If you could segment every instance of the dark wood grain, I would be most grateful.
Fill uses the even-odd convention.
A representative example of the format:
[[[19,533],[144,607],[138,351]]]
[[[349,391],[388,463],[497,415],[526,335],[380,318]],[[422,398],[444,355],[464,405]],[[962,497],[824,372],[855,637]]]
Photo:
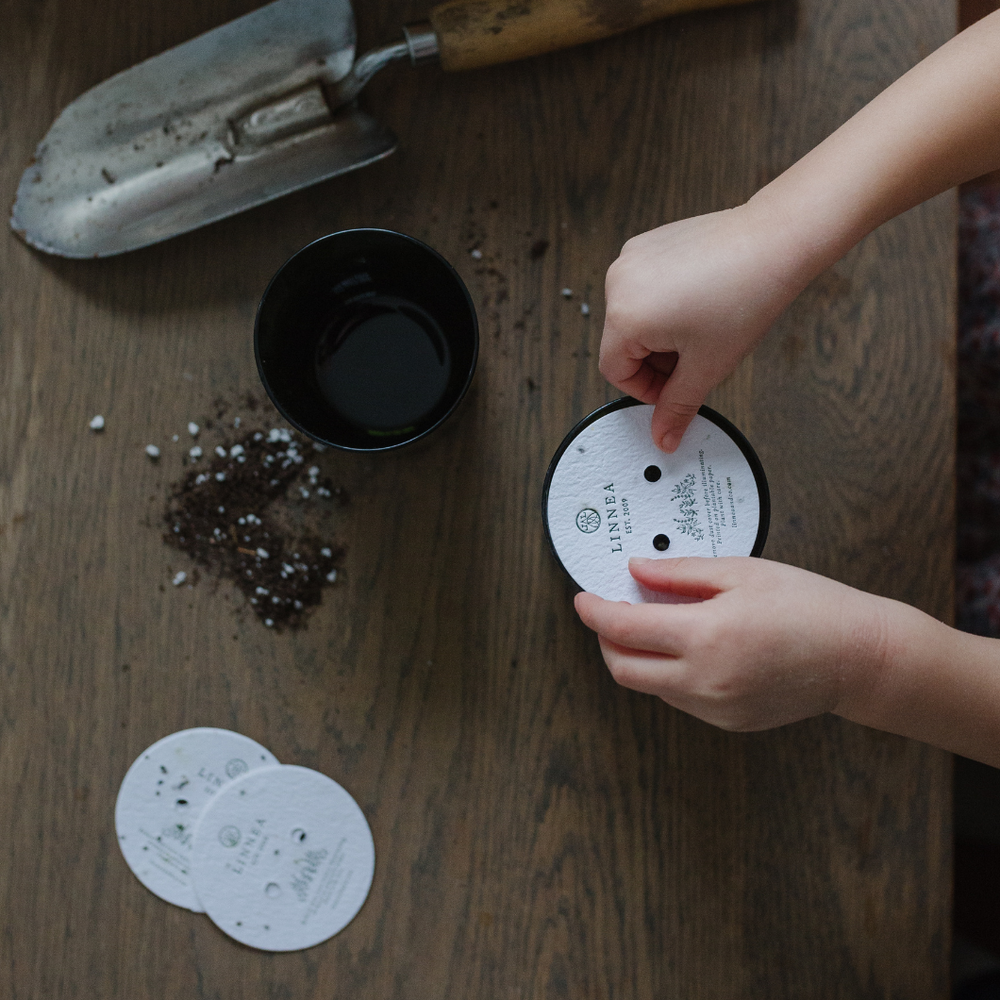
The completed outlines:
[[[397,67],[372,83],[363,103],[400,134],[400,151],[384,162],[165,244],[100,263],[51,260],[0,234],[0,664],[4,675],[0,724],[0,996],[15,998],[275,997],[942,998],[948,994],[950,761],[943,753],[827,717],[755,736],[727,735],[613,684],[543,541],[538,499],[547,461],[572,423],[614,394],[597,372],[604,272],[627,237],[667,220],[736,204],[788,165],[954,30],[952,3],[776,0],[683,17],[593,46],[461,76]],[[353,498],[329,523],[348,550],[343,575],[303,632],[267,632],[225,585],[169,586],[184,557],[162,545],[157,519],[181,460],[169,436],[257,387],[250,341],[255,302],[287,255],[321,234],[361,224],[395,228],[427,240],[459,267],[479,307],[484,342],[475,386],[459,417],[423,449],[373,459],[326,453],[319,464]],[[759,350],[711,398],[756,444],[771,480],[774,511],[767,554],[912,603],[946,620],[951,615],[955,207],[947,194],[880,229],[808,289]],[[205,918],[158,901],[129,874],[114,843],[113,802],[128,763],[157,737],[194,724],[230,727],[262,741],[282,761],[318,768],[348,787],[372,822],[378,866],[370,900],[345,932],[309,952],[271,956],[234,945]],[[80,0],[7,0],[0,32],[0,182],[7,195],[57,110],[90,84],[251,7],[249,0],[84,3]],[[361,46],[396,38],[399,24],[425,13],[415,2],[393,0],[358,10]],[[158,466],[142,454],[149,441],[165,450]],[[101,437],[86,430],[96,412],[108,418]]]

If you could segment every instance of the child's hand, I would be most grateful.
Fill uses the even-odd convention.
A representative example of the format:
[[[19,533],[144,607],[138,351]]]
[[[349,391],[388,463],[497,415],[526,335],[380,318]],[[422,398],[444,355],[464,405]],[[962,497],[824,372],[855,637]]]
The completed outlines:
[[[674,222],[628,240],[606,277],[606,317],[600,354],[600,370],[620,390],[644,402],[656,404],[652,422],[653,441],[665,451],[673,451],[707,395],[763,337],[778,316],[812,276],[777,234],[776,214],[763,211],[755,202],[738,208]]]
[[[688,558],[630,560],[631,575],[647,588],[701,598],[700,602],[674,605],[609,602],[589,593],[578,593],[575,604],[583,622],[598,633],[604,657],[615,679],[626,687],[656,695],[673,706],[724,729],[744,731],[766,729],[842,708],[878,683],[888,644],[888,620],[897,604],[794,567],[755,558]]]

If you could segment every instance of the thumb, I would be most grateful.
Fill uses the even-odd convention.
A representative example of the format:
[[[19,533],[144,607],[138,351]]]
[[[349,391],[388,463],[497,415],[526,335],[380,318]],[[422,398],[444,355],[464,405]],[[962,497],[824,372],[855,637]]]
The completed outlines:
[[[635,580],[651,590],[706,600],[729,588],[733,583],[729,558],[696,557],[690,556],[655,559],[634,557],[629,560],[629,571]]]
[[[651,427],[654,443],[662,450],[670,454],[676,450],[687,428],[699,410],[712,386],[700,374],[696,374],[682,357],[663,386],[655,405]]]

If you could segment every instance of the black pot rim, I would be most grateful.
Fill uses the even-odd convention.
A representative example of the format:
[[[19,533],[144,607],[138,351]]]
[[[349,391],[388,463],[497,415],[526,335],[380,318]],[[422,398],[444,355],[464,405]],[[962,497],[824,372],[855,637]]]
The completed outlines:
[[[329,447],[362,454],[380,453],[400,449],[423,439],[436,430],[453,414],[466,395],[471,385],[477,368],[480,343],[478,316],[472,298],[464,281],[452,264],[435,249],[417,238],[392,230],[375,227],[360,227],[336,231],[313,240],[288,257],[270,279],[258,302],[254,325],[254,354],[258,375],[268,397],[284,419],[299,431],[311,439]],[[472,358],[467,375],[460,390],[446,412],[431,425],[419,433],[400,441],[369,447],[360,447],[334,442],[310,430],[289,413],[273,392],[265,375],[261,357],[259,335],[262,309],[276,281],[301,255],[330,240],[360,234],[382,234],[413,245],[431,255],[447,268],[464,297],[472,320]]]

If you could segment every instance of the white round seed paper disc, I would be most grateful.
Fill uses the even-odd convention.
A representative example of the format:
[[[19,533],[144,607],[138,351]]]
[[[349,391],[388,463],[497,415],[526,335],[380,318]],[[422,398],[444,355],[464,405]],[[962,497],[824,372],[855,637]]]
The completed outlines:
[[[558,559],[579,587],[611,601],[672,602],[680,599],[641,587],[628,572],[629,557],[744,556],[759,554],[766,536],[769,504],[763,472],[747,441],[724,418],[705,408],[693,420],[675,454],[667,455],[654,446],[651,436],[652,407],[624,399],[601,408],[578,425],[564,441],[548,473],[544,506],[548,534]]]
[[[135,760],[124,777],[116,802],[115,823],[119,846],[130,869],[147,888],[162,899],[195,912],[203,912],[191,880],[193,830],[204,807],[222,787],[249,770],[278,764],[273,754],[248,737],[231,731],[204,727],[176,732],[155,743]]]
[[[280,766],[255,771],[228,785],[206,808],[194,834],[194,877],[198,895],[210,918],[226,933],[246,945],[269,951],[287,951],[312,947],[340,931],[361,910],[374,876],[374,845],[369,826],[359,806],[346,790],[324,774],[299,766]]]

